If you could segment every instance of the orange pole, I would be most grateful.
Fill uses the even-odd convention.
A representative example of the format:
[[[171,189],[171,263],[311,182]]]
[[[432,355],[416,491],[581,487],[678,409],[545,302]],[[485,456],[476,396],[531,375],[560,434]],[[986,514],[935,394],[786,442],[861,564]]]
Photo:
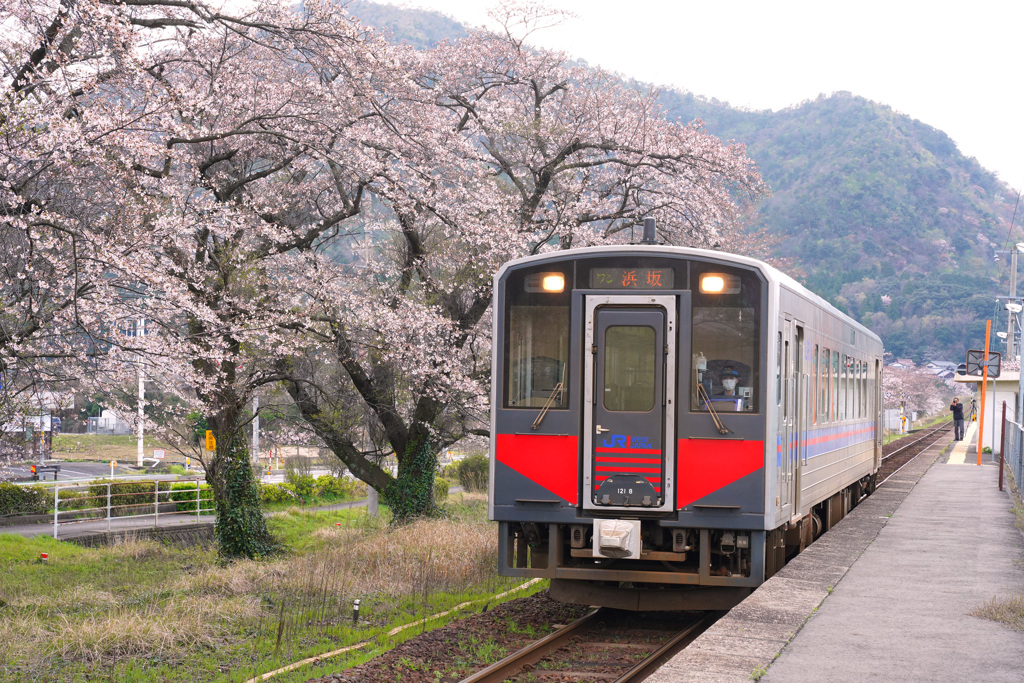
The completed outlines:
[[[977,465],[981,465],[982,446],[985,409],[988,366],[987,364],[989,355],[991,326],[991,320],[987,320],[985,346],[983,359],[984,359],[981,390],[980,411],[978,418]]]

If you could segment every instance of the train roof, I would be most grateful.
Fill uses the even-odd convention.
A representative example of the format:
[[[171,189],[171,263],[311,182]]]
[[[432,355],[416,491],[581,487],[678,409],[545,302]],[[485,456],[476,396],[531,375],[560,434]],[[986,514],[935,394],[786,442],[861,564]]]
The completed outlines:
[[[503,264],[495,274],[495,285],[502,278],[506,271],[511,268],[529,264],[563,260],[589,256],[607,256],[613,254],[639,254],[693,257],[703,260],[711,260],[748,266],[761,272],[771,284],[786,287],[836,316],[843,319],[859,331],[882,344],[881,338],[875,333],[843,312],[787,274],[761,260],[738,254],[714,250],[662,245],[605,245],[548,252],[513,260]]]

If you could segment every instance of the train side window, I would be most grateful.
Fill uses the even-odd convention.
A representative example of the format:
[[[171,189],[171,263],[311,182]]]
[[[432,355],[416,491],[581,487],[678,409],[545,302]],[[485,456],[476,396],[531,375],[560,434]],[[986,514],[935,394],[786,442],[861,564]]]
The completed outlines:
[[[812,386],[810,392],[810,405],[813,425],[818,422],[819,413],[816,399],[815,398],[818,394],[818,390],[817,385],[819,381],[818,366],[819,368],[819,347],[815,343],[813,348],[812,369]]]
[[[839,409],[839,392],[840,384],[839,379],[840,357],[839,352],[833,352],[832,359],[832,369],[831,373],[832,393],[831,399],[832,413],[832,417],[834,421],[838,421],[842,418]]]
[[[504,379],[504,406],[508,408],[541,408],[553,397],[552,409],[568,408],[570,393],[567,369],[569,365],[570,301],[570,273],[541,271],[533,270],[511,275],[506,288],[507,311],[506,320]]]
[[[694,369],[690,382],[690,406],[692,411],[707,411],[709,400],[716,411],[758,412],[761,393],[761,353],[771,353],[769,344],[762,349],[761,324],[761,303],[765,284],[755,271],[718,264],[693,262],[690,275],[692,296],[691,347],[695,358],[705,357],[700,362],[704,370]],[[777,401],[781,393],[780,379],[776,376]],[[770,400],[767,390],[764,398]]]
[[[840,420],[845,420],[849,418],[848,379],[849,357],[843,354],[840,366],[840,389],[839,416]]]
[[[855,359],[852,371],[851,378],[853,393],[853,417],[860,420],[861,414],[861,409],[860,400],[861,396],[860,383],[860,361]]]
[[[781,377],[782,361],[782,333],[778,333],[775,370],[776,390],[776,402],[780,407],[782,403],[782,381]]]
[[[867,376],[867,365],[866,361],[861,361],[860,366],[860,377],[861,399],[861,418],[867,418],[867,384],[866,380]]]
[[[830,422],[829,405],[829,372],[831,353],[830,349],[825,348],[823,354],[823,361],[821,371],[821,380],[820,384],[821,394],[820,398],[822,421],[826,423]]]

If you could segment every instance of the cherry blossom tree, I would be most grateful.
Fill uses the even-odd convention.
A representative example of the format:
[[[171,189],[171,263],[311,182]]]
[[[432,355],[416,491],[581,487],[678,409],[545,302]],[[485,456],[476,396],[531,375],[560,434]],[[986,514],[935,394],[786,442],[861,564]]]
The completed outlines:
[[[67,200],[34,203],[23,211],[35,220],[50,220],[50,213],[95,239],[97,271],[89,282],[106,286],[104,360],[90,374],[90,380],[124,385],[143,363],[149,376],[171,385],[185,400],[180,410],[202,413],[217,438],[216,450],[203,462],[215,495],[221,551],[227,555],[258,556],[271,549],[244,440],[245,408],[256,388],[275,381],[273,357],[291,352],[292,330],[305,324],[305,304],[295,283],[306,279],[307,257],[344,234],[343,222],[359,212],[365,191],[388,156],[381,133],[391,134],[380,100],[405,70],[402,53],[351,21],[329,3],[307,2],[299,9],[264,2],[246,14],[227,16],[201,2],[62,0],[51,3],[21,3],[4,19],[17,23],[22,42],[4,49],[10,56],[8,101],[24,146],[44,149],[52,160],[19,185],[5,177],[5,190],[24,205],[32,185],[72,186]],[[125,321],[145,320],[147,335],[128,337],[117,333]],[[19,151],[26,166],[33,155]]]
[[[428,513],[436,452],[470,433],[486,433],[486,387],[489,341],[483,318],[490,302],[492,273],[507,259],[554,249],[629,241],[634,227],[646,217],[657,217],[661,236],[667,243],[709,247],[737,237],[741,210],[766,190],[742,146],[726,144],[705,133],[699,122],[684,126],[667,122],[656,106],[656,94],[597,69],[571,65],[563,54],[529,48],[522,37],[552,16],[538,5],[508,6],[497,10],[506,32],[475,31],[468,39],[427,51],[412,77],[419,90],[395,117],[413,116],[420,123],[415,144],[402,152],[403,163],[387,169],[387,181],[376,188],[391,214],[370,230],[369,257],[355,270],[324,266],[317,271],[329,275],[309,297],[317,301],[310,351],[288,362],[289,391],[316,432],[359,477],[380,491],[399,519]],[[352,419],[352,405],[364,404],[376,441]],[[379,465],[379,456],[392,452],[398,460],[397,476]]]
[[[328,2],[313,0],[294,8],[265,2],[233,15],[196,0],[11,0],[4,12],[2,132],[3,239],[22,246],[7,267],[27,283],[1,292],[12,311],[0,349],[4,359],[78,354],[92,363],[78,381],[127,388],[140,368],[180,401],[160,411],[202,415],[216,436],[216,450],[203,459],[215,496],[222,553],[257,557],[270,549],[242,431],[253,392],[281,380],[318,436],[360,477],[382,492],[400,520],[429,511],[436,450],[468,433],[483,433],[488,339],[482,322],[489,303],[491,273],[506,259],[547,250],[627,241],[634,224],[653,215],[668,243],[711,246],[736,239],[743,210],[765,189],[741,146],[725,144],[703,132],[699,122],[684,127],[663,120],[652,93],[601,71],[571,65],[562,54],[527,48],[523,38],[550,14],[534,5],[501,8],[505,34],[476,31],[468,39],[419,54],[391,45]],[[379,456],[391,452],[399,459],[397,476],[381,466]],[[121,333],[145,320],[144,337]]]

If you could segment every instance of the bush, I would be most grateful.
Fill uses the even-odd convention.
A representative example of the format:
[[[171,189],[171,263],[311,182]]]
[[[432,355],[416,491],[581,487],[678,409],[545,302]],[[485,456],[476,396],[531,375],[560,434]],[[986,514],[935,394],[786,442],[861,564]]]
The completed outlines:
[[[176,483],[172,485],[172,491],[170,494],[170,499],[176,502],[176,508],[177,512],[196,511],[196,488],[194,484],[184,483]],[[201,507],[200,513],[211,512],[214,510],[213,493],[211,486],[207,484],[200,484],[199,495]]]
[[[310,475],[293,475],[290,471],[286,475],[286,481],[283,485],[289,488],[299,497],[304,499],[312,497],[315,487],[315,479]]]
[[[49,510],[48,497],[44,488],[32,486],[24,487],[9,483],[0,483],[0,515],[27,514],[46,514]]]
[[[270,503],[293,502],[297,499],[293,491],[286,488],[286,484],[262,484],[260,487],[260,498],[263,503]]]
[[[489,475],[489,458],[484,455],[472,455],[458,461],[458,479],[461,486],[467,491],[475,492],[486,491],[488,487]]]
[[[350,499],[354,497],[354,493],[356,488],[356,484],[354,480],[328,475],[321,475],[315,479],[314,494],[318,498],[331,498]]]
[[[435,476],[433,491],[435,504],[439,504],[443,502],[448,498],[450,483],[447,479],[439,476]]]
[[[62,511],[91,509],[101,507],[105,508],[106,504],[105,493],[102,499],[95,498],[89,491],[61,490],[59,500],[59,510]]]
[[[110,483],[110,504],[115,509],[114,516],[121,516],[136,513],[152,513],[153,509],[155,491],[153,482],[120,482],[118,483]],[[89,493],[93,498],[93,507],[106,507],[107,482],[93,484],[89,488]],[[165,491],[170,489],[169,483],[164,483],[160,488]],[[166,500],[167,496],[163,495],[160,500]],[[133,506],[138,509],[133,510],[127,506]]]

